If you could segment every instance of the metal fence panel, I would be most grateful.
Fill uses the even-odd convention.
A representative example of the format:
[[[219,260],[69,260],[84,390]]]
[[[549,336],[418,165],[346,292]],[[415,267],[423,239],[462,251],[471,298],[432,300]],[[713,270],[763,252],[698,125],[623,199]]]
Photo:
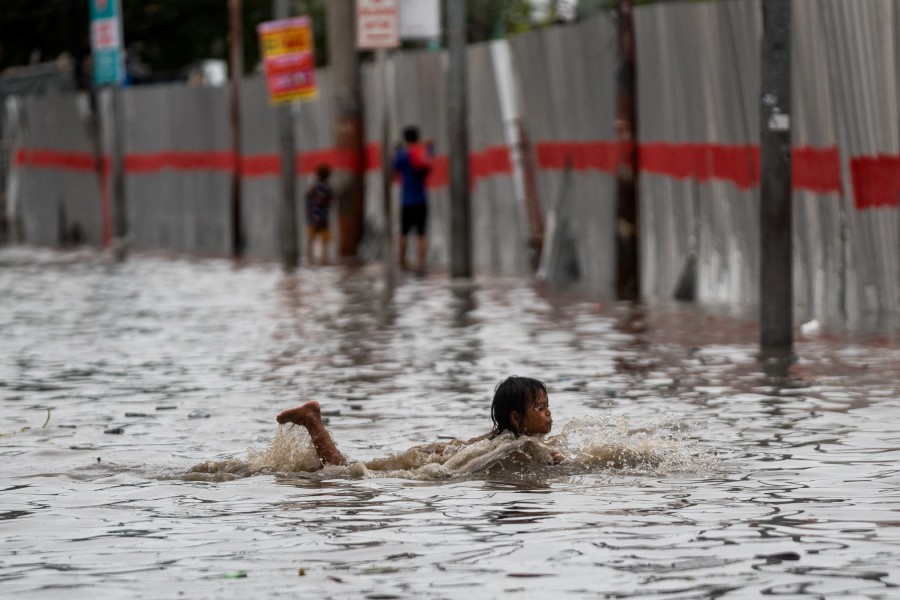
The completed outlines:
[[[616,182],[608,154],[615,145],[613,130],[615,117],[615,33],[611,22],[602,15],[574,25],[554,27],[514,37],[510,40],[522,88],[524,127],[533,143],[539,168],[537,180],[541,204],[550,224],[555,224],[550,237],[563,236],[567,241],[547,239],[544,252],[553,252],[555,247],[572,246],[575,264],[568,266],[570,282],[605,296],[611,295],[615,285],[615,238]],[[562,282],[566,279],[547,273],[549,279]],[[565,175],[567,160],[571,169],[570,178]],[[563,215],[573,215],[573,219],[557,219]],[[548,254],[546,260],[556,263]]]
[[[100,183],[92,144],[75,94],[55,94],[44,96],[26,96],[15,100],[17,124],[9,123],[18,133],[16,145],[13,150],[10,204],[14,229],[21,232],[23,242],[42,245],[56,245],[64,243],[83,243],[100,246],[103,240],[103,227]]]
[[[228,113],[228,97],[225,88],[197,88],[174,84],[128,88],[122,91],[126,122],[124,134],[125,192],[129,242],[138,248],[159,248],[216,255],[228,255],[231,251],[230,187],[232,154]]]

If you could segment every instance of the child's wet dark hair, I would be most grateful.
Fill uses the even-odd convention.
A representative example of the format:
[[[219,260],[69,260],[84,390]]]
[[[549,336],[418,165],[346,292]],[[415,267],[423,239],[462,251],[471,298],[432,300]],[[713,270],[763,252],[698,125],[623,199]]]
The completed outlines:
[[[418,127],[410,125],[406,127],[403,131],[403,136],[404,140],[408,143],[415,143],[419,141],[420,135]]]
[[[542,397],[547,397],[547,391],[544,383],[536,379],[526,377],[510,376],[496,386],[491,409],[491,420],[495,424],[491,435],[495,436],[507,430],[512,432],[517,436],[521,434],[520,426],[515,426],[510,419],[510,413],[517,412],[523,419],[528,408]]]
[[[331,171],[331,167],[326,163],[321,163],[316,166],[315,170],[319,179],[324,181],[330,177]]]

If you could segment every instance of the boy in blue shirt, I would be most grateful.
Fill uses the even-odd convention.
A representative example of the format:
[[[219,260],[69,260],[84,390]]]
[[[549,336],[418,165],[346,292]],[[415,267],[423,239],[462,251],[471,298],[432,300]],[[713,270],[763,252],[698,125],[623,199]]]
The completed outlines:
[[[408,125],[403,132],[404,143],[395,153],[393,168],[395,173],[401,175],[401,223],[399,253],[400,268],[406,269],[407,237],[414,229],[418,236],[416,251],[418,272],[424,273],[427,251],[427,237],[428,200],[426,186],[427,178],[432,169],[433,146],[429,143],[425,144],[421,143],[418,127]]]

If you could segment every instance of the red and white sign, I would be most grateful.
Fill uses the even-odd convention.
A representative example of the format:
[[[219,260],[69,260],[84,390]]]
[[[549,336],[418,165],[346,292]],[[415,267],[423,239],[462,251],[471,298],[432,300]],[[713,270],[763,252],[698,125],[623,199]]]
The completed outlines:
[[[306,16],[285,19],[261,23],[257,26],[271,103],[278,104],[295,100],[315,100],[318,95],[315,78],[315,70],[314,47],[311,20]]]
[[[400,46],[398,0],[356,0],[356,10],[357,48],[361,50],[394,48]]]
[[[106,18],[104,19],[96,19],[91,22],[91,36],[92,48],[99,50],[108,49],[116,49],[121,46],[119,36],[119,25],[117,19],[113,18]]]

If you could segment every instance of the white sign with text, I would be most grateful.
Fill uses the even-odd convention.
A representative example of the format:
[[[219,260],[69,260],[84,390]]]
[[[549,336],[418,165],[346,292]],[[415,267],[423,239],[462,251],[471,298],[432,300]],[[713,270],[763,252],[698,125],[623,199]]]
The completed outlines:
[[[398,0],[356,0],[357,25],[356,47],[361,50],[394,48],[400,46]]]

